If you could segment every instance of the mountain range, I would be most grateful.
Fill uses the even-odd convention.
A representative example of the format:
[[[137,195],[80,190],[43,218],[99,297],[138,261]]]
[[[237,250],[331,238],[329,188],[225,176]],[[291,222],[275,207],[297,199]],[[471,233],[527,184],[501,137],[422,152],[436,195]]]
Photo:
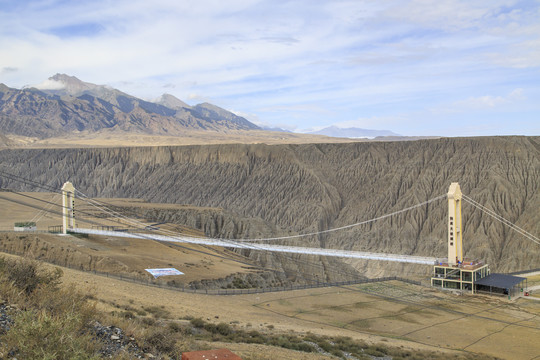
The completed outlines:
[[[56,74],[48,79],[40,89],[34,87],[19,89],[14,89],[0,83],[0,133],[30,137],[41,139],[88,131],[93,132],[104,130],[144,134],[178,136],[190,130],[208,130],[220,132],[235,130],[260,130],[258,126],[245,119],[217,106],[207,103],[190,106],[172,95],[164,94],[156,102],[145,101],[110,87],[84,82],[75,77],[62,74]]]

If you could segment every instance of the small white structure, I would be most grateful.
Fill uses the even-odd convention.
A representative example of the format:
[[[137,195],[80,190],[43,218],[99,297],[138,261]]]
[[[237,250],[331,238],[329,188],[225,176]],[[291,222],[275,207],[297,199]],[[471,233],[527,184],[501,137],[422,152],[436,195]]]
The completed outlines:
[[[14,231],[21,231],[19,232],[26,231],[35,231],[37,230],[36,223],[34,222],[16,222],[14,225]]]

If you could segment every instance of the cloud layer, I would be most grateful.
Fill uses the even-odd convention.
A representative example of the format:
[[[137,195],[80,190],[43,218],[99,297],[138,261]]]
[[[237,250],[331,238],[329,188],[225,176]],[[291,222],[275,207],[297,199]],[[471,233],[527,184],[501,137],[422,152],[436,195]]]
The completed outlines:
[[[484,1],[388,1],[380,2],[351,0],[319,1],[261,1],[251,0],[213,1],[209,0],[187,1],[98,0],[76,1],[37,0],[16,2],[0,2],[0,81],[15,88],[38,83],[58,72],[74,75],[85,81],[110,85],[137,96],[153,99],[166,92],[190,103],[202,100],[248,115],[250,119],[267,124],[283,124],[299,130],[339,124],[368,128],[388,129],[406,135],[447,135],[540,134],[538,97],[540,92],[540,3],[533,1],[488,0]]]

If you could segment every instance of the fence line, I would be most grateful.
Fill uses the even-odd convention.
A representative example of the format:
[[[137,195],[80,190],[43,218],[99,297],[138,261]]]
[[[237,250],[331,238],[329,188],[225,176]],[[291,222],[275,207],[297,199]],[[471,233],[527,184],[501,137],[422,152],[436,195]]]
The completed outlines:
[[[196,289],[182,284],[182,286],[174,286],[162,283],[149,278],[145,279],[132,276],[85,269],[83,266],[75,266],[67,264],[60,264],[42,259],[35,259],[46,263],[88,273],[129,282],[187,293],[215,295],[233,295],[252,294],[298,290],[317,288],[352,285],[378,282],[395,280],[407,283],[421,286],[421,282],[396,276],[350,280],[351,281],[333,282],[320,282],[311,284],[299,285],[294,285],[279,287],[253,288],[243,289]],[[0,251],[9,254],[21,256],[28,255],[23,252],[11,251],[7,249],[1,249]]]
[[[515,272],[507,273],[510,275],[517,275],[529,273],[536,272],[540,272],[540,268],[536,268],[538,269],[534,269],[524,270]]]

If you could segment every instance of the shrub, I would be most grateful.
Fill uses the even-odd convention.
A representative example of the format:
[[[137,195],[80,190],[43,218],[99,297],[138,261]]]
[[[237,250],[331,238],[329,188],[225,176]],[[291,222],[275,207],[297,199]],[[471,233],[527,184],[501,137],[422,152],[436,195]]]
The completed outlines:
[[[312,345],[304,342],[297,344],[297,350],[305,352],[315,352],[317,351],[316,348]]]
[[[147,326],[153,326],[156,322],[156,320],[154,318],[144,317],[141,320],[142,324],[146,325]]]
[[[39,287],[26,301],[26,305],[37,310],[42,310],[54,316],[61,316],[73,313],[81,317],[82,323],[87,323],[95,314],[95,303],[89,303],[84,295],[77,290],[73,285],[69,287],[60,289],[51,289],[47,287]]]
[[[9,331],[2,336],[1,344],[3,352],[9,353],[18,358],[29,359],[37,358],[44,359],[90,359],[95,358],[96,348],[92,338],[88,333],[87,325],[95,312],[95,305],[88,302],[88,298],[76,290],[73,286],[65,288],[59,288],[62,273],[61,269],[48,270],[36,261],[23,258],[15,260],[0,258],[0,280],[1,292],[7,301],[16,303],[25,310],[18,313],[14,318],[14,322]]]
[[[255,330],[252,330],[247,334],[248,336],[246,340],[247,343],[255,343],[260,344],[265,343],[265,339],[262,334]]]
[[[385,355],[386,354],[376,349],[378,348],[375,347],[367,347],[369,348],[365,349],[365,354],[367,354],[376,357],[384,357]]]
[[[15,318],[14,324],[10,330],[3,336],[2,343],[4,348],[18,358],[25,359],[47,359],[52,360],[75,359],[99,359],[95,354],[96,349],[90,335],[81,335],[82,319],[74,313],[60,317],[52,316],[44,311],[39,312],[33,311],[26,311],[18,314]]]
[[[156,351],[167,354],[173,352],[175,348],[176,340],[175,338],[167,328],[156,328],[146,334],[144,341],[144,347],[148,350]]]
[[[333,348],[335,349],[331,349],[330,353],[335,356],[338,357],[339,357],[343,358],[344,356],[343,352],[341,350],[337,349]]]
[[[224,336],[228,336],[229,335],[233,332],[230,326],[227,324],[223,322],[220,322],[216,327],[217,332],[222,335]]]
[[[217,333],[217,326],[215,324],[211,323],[205,323],[203,328],[207,331],[213,334]]]
[[[16,288],[23,291],[28,295],[32,294],[39,286],[48,287],[52,289],[57,289],[60,282],[59,280],[63,274],[61,268],[56,268],[52,271],[45,270],[37,261],[24,258],[19,260],[15,260],[0,258],[0,270],[4,281],[7,281]]]
[[[329,352],[333,349],[333,347],[328,341],[324,340],[319,340],[318,344],[320,348],[322,348],[324,351]]]
[[[152,306],[148,307],[143,307],[143,309],[149,313],[151,313],[156,319],[163,318],[170,318],[171,315],[170,312],[162,307],[155,306]]]
[[[168,328],[173,332],[178,333],[183,332],[184,328],[179,324],[175,322],[172,322],[168,324]]]
[[[191,325],[197,328],[203,328],[205,325],[205,321],[203,319],[199,318],[194,318],[190,320]]]
[[[119,316],[127,319],[131,319],[135,318],[135,314],[133,312],[129,311],[123,311],[118,314]]]

